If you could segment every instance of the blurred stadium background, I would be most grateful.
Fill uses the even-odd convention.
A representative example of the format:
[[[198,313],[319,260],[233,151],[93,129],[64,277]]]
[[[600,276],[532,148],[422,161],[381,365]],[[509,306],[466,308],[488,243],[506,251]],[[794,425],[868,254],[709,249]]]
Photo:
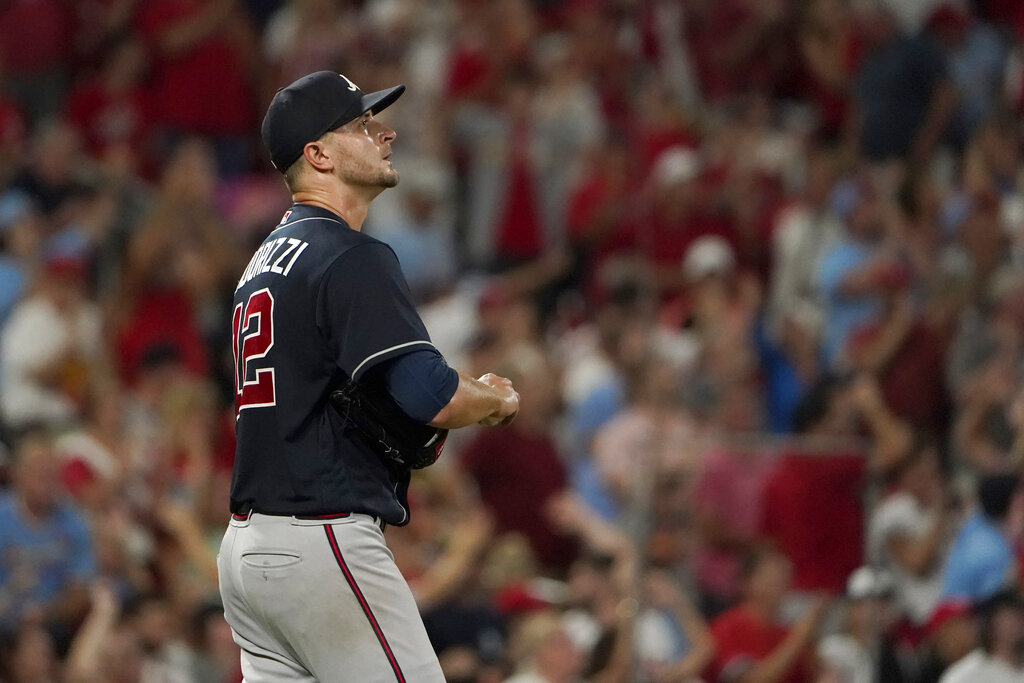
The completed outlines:
[[[388,530],[389,544],[414,591],[450,682],[688,681],[907,682],[962,681],[1023,680],[1019,560],[1024,542],[1024,499],[1018,487],[1024,455],[1024,126],[1024,4],[1009,0],[0,0],[0,679],[6,683],[238,683],[238,653],[217,603],[215,553],[224,527],[233,447],[233,378],[228,324],[233,286],[253,250],[288,205],[285,187],[258,144],[259,119],[274,90],[313,70],[339,69],[367,91],[403,82],[409,92],[382,116],[399,132],[393,159],[403,182],[376,200],[364,229],[394,246],[437,346],[459,368],[494,370],[515,380],[524,408],[511,428],[453,434],[441,463],[415,476],[412,524]]]

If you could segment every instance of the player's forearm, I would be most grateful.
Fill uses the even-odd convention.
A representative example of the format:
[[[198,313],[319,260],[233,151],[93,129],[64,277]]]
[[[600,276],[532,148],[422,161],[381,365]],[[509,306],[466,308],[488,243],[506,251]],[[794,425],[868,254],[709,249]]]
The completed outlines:
[[[454,429],[474,424],[491,417],[499,417],[506,406],[501,391],[467,375],[460,371],[458,387],[450,400],[429,423],[435,427]]]

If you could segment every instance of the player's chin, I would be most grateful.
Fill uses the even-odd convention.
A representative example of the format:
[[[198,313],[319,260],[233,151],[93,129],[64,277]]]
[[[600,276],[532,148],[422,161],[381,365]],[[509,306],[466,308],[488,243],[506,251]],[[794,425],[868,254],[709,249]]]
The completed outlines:
[[[385,188],[391,188],[398,185],[400,177],[397,171],[393,170],[393,169],[381,174],[380,185]]]

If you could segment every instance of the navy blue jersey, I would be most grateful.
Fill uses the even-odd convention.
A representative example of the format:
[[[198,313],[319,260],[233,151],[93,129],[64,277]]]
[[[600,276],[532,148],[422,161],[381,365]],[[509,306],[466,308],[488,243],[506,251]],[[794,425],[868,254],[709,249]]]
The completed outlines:
[[[327,400],[330,392],[350,377],[357,381],[375,381],[373,368],[386,360],[417,349],[432,348],[426,329],[415,309],[395,255],[386,244],[350,228],[338,215],[319,207],[297,203],[267,237],[243,273],[234,296],[233,335],[236,364],[237,447],[230,496],[233,513],[250,508],[267,514],[308,515],[364,511],[397,526],[409,521],[406,501],[409,473],[390,471],[380,458],[353,438]]]

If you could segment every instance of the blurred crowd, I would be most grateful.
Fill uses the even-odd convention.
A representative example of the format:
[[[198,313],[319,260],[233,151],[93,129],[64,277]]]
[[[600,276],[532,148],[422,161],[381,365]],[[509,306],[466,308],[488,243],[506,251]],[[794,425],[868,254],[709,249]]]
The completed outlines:
[[[399,132],[393,159],[403,181],[375,202],[364,230],[393,245],[435,344],[455,367],[509,376],[521,394],[522,412],[509,428],[454,432],[441,462],[414,477],[411,524],[386,531],[397,563],[410,582],[449,681],[491,683],[656,682],[915,683],[1024,681],[1024,494],[1024,5],[1008,0],[0,0],[0,681],[7,683],[238,683],[238,653],[218,602],[215,553],[226,523],[233,444],[235,380],[229,333],[231,291],[255,248],[289,205],[286,189],[258,144],[259,119],[274,90],[315,69],[338,69],[367,91],[405,82],[409,91],[382,117]]]

